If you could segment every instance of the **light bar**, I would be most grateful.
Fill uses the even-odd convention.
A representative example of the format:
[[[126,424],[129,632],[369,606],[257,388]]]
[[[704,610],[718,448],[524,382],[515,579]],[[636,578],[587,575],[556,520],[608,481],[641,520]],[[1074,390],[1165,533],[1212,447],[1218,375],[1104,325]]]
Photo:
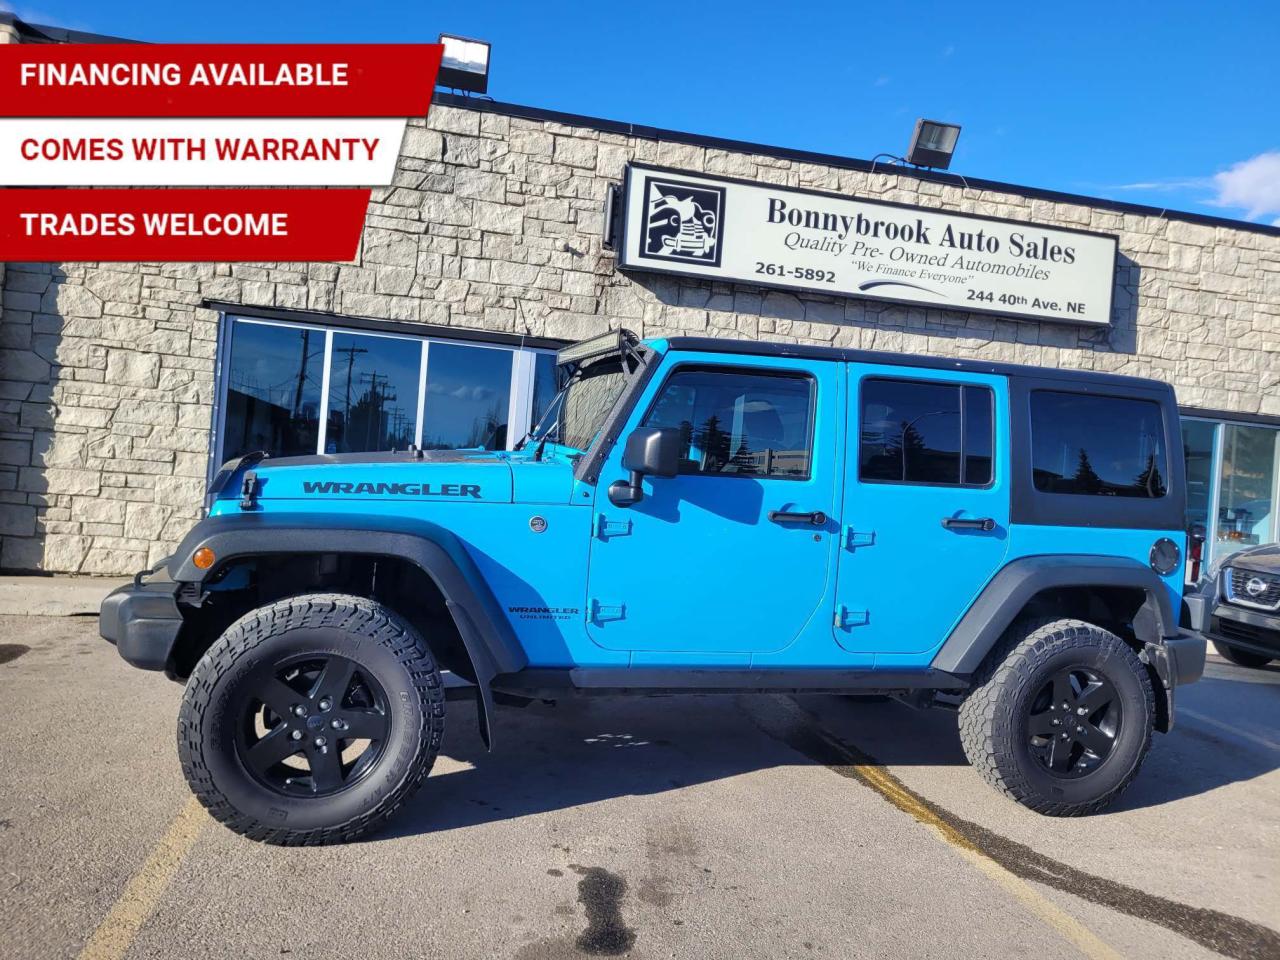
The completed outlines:
[[[557,365],[579,364],[587,360],[613,354],[623,355],[628,343],[628,334],[621,329],[580,341],[563,348],[557,352]]]

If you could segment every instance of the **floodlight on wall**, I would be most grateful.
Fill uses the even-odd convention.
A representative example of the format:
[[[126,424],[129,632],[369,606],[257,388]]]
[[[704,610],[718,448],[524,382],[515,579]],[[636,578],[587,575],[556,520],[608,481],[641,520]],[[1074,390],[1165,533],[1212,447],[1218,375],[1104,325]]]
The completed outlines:
[[[490,44],[484,41],[451,35],[441,34],[438,40],[444,47],[441,65],[436,85],[480,94],[486,94],[490,57]]]
[[[960,131],[960,126],[918,118],[905,160],[914,165],[942,169],[948,169]]]

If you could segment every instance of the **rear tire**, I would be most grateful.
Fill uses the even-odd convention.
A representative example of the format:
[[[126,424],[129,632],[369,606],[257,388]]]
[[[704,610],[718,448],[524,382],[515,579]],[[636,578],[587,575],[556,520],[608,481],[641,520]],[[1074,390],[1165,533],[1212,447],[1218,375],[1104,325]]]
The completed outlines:
[[[1251,668],[1260,668],[1269,664],[1274,658],[1239,650],[1215,640],[1213,646],[1218,654],[1230,662],[1239,666]]]
[[[200,660],[187,683],[178,722],[178,751],[191,790],[218,821],[251,839],[279,845],[319,845],[350,841],[383,825],[426,779],[438,752],[443,731],[444,698],[440,672],[423,638],[405,620],[376,602],[356,596],[317,594],[286,599],[253,611],[234,623]]]
[[[1077,816],[1098,812],[1114,801],[1136,775],[1150,745],[1155,715],[1154,690],[1149,673],[1132,649],[1117,636],[1091,623],[1061,618],[1050,622],[1022,621],[1011,627],[1001,645],[990,653],[974,678],[974,686],[960,708],[959,727],[963,748],[971,764],[989,784],[1030,809],[1051,816]]]

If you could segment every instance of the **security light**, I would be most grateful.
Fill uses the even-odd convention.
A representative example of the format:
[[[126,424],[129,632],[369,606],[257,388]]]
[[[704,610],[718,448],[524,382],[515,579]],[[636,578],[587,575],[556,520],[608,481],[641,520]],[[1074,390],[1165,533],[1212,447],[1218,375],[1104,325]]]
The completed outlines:
[[[942,169],[948,169],[960,131],[960,126],[922,119],[918,118],[907,154],[906,160],[914,165]]]
[[[480,94],[486,93],[489,68],[490,44],[486,42],[452,35],[440,34],[439,41],[444,47],[442,61],[437,80],[437,85]]]

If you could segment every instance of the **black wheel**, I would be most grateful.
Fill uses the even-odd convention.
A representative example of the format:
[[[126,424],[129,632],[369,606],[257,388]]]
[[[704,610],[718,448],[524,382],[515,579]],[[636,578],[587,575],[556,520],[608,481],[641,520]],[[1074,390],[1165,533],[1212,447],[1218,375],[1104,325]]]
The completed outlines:
[[[1150,745],[1155,713],[1154,689],[1148,672],[1132,649],[1120,638],[1096,625],[1064,618],[1050,622],[1022,622],[1012,627],[1002,644],[990,654],[974,678],[974,686],[960,709],[960,734],[965,753],[973,766],[990,784],[1031,809],[1047,815],[1072,816],[1098,812],[1112,802],[1133,780]]]
[[[1266,666],[1274,658],[1242,651],[1215,640],[1213,645],[1218,654],[1230,662],[1243,667],[1258,668]]]
[[[382,825],[426,778],[437,754],[443,730],[444,700],[440,673],[423,638],[408,623],[378,603],[353,595],[311,595],[287,599],[251,612],[232,625],[197,664],[187,684],[178,722],[178,753],[190,787],[212,815],[233,830],[256,840],[285,845],[315,845],[349,841]]]

